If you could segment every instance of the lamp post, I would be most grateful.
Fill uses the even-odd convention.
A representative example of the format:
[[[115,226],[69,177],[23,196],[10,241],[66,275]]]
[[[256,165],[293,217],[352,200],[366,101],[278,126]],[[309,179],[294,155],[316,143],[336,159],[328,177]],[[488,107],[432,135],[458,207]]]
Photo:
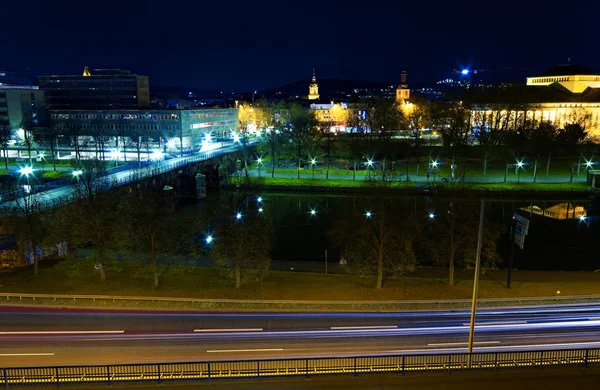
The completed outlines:
[[[314,174],[314,168],[316,163],[316,159],[315,158],[311,158],[311,163],[312,173],[312,177],[313,181],[315,177]]]
[[[32,166],[25,166],[19,170],[20,174],[26,177],[27,186],[29,187],[30,183],[29,180],[29,176],[33,174],[33,170]]]
[[[79,176],[84,172],[81,170],[76,170],[72,172],[73,178],[74,176],[77,180],[77,183],[79,183]]]
[[[261,175],[261,172],[262,158],[259,157],[257,160],[258,170],[258,176],[260,179]]]
[[[523,167],[524,164],[522,160],[520,161],[518,161],[516,165],[517,173],[517,182],[520,183],[520,171]]]
[[[373,165],[373,161],[372,159],[368,159],[367,163],[368,177],[370,181],[370,169]]]
[[[478,288],[480,267],[482,243],[483,227],[484,219],[485,199],[481,199],[480,216],[477,247],[475,269],[473,292],[472,301],[470,324],[468,348],[468,367],[471,368],[472,358],[472,354],[474,338],[474,333],[476,310],[477,304]]]

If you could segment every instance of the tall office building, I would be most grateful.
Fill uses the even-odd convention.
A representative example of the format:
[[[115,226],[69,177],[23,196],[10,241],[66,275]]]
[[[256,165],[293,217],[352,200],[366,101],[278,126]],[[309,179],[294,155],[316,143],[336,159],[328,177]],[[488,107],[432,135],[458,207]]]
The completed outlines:
[[[0,85],[0,125],[4,124],[8,124],[13,128],[18,128],[22,121],[30,121],[33,126],[43,125],[47,118],[43,91],[34,86],[14,86]]]
[[[113,109],[144,108],[150,105],[148,77],[132,74],[128,70],[112,69],[95,69],[91,71],[86,66],[82,75],[48,76],[38,76],[38,87],[45,92],[48,109]]]

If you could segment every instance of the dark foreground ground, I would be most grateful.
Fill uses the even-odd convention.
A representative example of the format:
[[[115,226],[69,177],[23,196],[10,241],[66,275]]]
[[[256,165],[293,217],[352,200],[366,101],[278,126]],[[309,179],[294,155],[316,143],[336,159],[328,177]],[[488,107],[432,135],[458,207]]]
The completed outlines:
[[[600,389],[600,367],[584,369],[580,368],[487,372],[466,372],[447,374],[438,373],[432,374],[419,374],[402,376],[394,375],[367,375],[356,377],[325,377],[306,379],[301,378],[291,379],[278,379],[255,381],[215,381],[211,383],[186,383],[155,385],[114,385],[110,388],[143,390],[158,389],[184,390],[193,389],[220,389],[224,390],[245,389],[251,390],[276,389],[294,390],[315,389],[334,389],[387,390],[392,389],[467,390],[471,389],[484,390],[557,390],[561,389],[575,390]],[[106,386],[68,386],[71,390],[84,389],[104,389]]]

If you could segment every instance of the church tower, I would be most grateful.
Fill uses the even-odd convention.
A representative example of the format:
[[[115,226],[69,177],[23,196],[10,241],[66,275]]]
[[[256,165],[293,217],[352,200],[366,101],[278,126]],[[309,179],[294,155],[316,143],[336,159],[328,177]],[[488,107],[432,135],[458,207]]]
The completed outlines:
[[[318,100],[320,96],[318,90],[318,85],[316,81],[315,71],[313,67],[312,83],[309,85],[309,89],[308,100]]]
[[[396,89],[396,101],[399,103],[406,103],[410,98],[410,89],[408,88],[407,79],[407,73],[404,69],[401,73],[401,83]]]

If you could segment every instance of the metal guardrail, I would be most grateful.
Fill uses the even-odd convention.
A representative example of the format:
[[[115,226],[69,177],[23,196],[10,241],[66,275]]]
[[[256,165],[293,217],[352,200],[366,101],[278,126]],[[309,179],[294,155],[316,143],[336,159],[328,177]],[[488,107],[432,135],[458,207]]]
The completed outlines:
[[[0,371],[0,382],[4,383],[5,388],[22,386],[76,384],[100,384],[109,385],[117,383],[153,382],[157,383],[181,381],[208,381],[222,379],[259,379],[267,377],[307,377],[325,375],[350,375],[355,376],[374,373],[399,373],[403,375],[418,372],[489,371],[524,368],[540,368],[562,366],[579,366],[583,367],[600,364],[600,349],[569,349],[567,350],[553,350],[483,353],[472,353],[469,365],[469,354],[440,354],[342,357],[334,358],[313,358],[196,362],[124,365],[5,368]]]
[[[442,305],[446,304],[450,305],[454,304],[471,303],[471,299],[427,300],[378,301],[331,301],[309,300],[260,300],[238,299],[212,299],[142,296],[81,295],[63,294],[40,294],[18,293],[0,293],[0,297],[6,298],[2,301],[10,303],[12,299],[21,302],[25,299],[31,299],[34,303],[36,300],[63,300],[120,301],[165,302],[211,303],[266,304],[277,304],[318,305],[322,306],[333,305],[395,305],[418,304],[437,304]],[[515,298],[487,298],[479,299],[480,304],[491,303],[506,303],[531,302],[547,301],[553,303],[580,301],[600,301],[600,295],[584,295],[580,296],[525,297]]]

